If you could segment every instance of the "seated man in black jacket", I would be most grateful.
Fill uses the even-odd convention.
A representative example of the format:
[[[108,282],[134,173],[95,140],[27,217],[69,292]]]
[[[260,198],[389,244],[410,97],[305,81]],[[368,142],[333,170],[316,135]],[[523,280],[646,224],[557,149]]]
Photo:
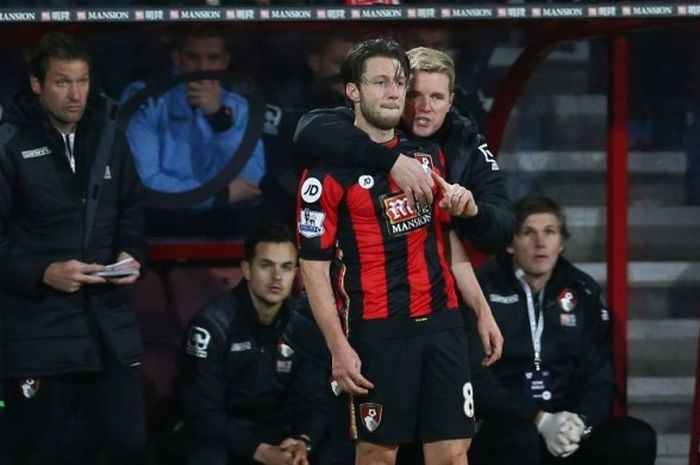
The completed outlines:
[[[290,232],[282,227],[270,227],[253,233],[245,242],[245,257],[242,263],[244,278],[235,289],[206,305],[193,319],[188,329],[182,375],[182,398],[186,427],[192,433],[193,445],[187,464],[227,464],[308,465],[307,452],[318,444],[324,429],[323,411],[326,398],[331,395],[325,368],[314,348],[308,346],[309,336],[297,336],[301,327],[310,324],[297,310],[297,302],[289,298],[297,270],[297,251]],[[323,341],[319,338],[319,345],[324,351]]]
[[[460,236],[467,239],[479,250],[493,254],[506,247],[513,237],[514,220],[500,170],[483,137],[472,122],[453,109],[455,73],[453,60],[444,52],[419,46],[408,52],[411,71],[401,129],[407,131],[413,140],[438,143],[444,152],[447,162],[447,180],[468,188],[469,207],[463,217],[455,218],[455,225]],[[415,159],[371,141],[367,134],[353,125],[354,115],[349,108],[339,107],[334,109],[317,109],[301,117],[295,135],[295,142],[300,153],[312,154],[328,163],[339,166],[354,166],[385,170],[407,196],[412,209],[415,201],[429,205],[432,201],[432,179]]]
[[[561,257],[568,233],[562,211],[552,200],[542,197],[527,197],[515,203],[516,235],[506,254],[479,275],[479,280],[504,338],[503,355],[499,361],[475,375],[475,396],[476,414],[483,422],[469,453],[470,463],[495,465],[560,463],[581,464],[649,465],[654,463],[656,448],[656,434],[648,424],[630,417],[613,418],[612,408],[615,386],[610,312],[601,298],[600,288],[592,278]],[[474,344],[470,352],[479,358],[480,344]]]

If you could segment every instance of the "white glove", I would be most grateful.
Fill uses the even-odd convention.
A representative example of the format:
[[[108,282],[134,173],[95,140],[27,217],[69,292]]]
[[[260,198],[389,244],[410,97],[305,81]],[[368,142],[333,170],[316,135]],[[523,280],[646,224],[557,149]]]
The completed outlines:
[[[562,426],[562,432],[564,432],[571,442],[580,443],[582,436],[586,426],[581,417],[577,414],[569,412],[562,412],[565,413],[569,413],[568,417]]]
[[[564,411],[555,413],[543,412],[537,423],[538,432],[543,436],[547,447],[550,453],[556,457],[567,457],[574,453],[579,447],[579,440],[584,428],[582,420],[574,413]]]

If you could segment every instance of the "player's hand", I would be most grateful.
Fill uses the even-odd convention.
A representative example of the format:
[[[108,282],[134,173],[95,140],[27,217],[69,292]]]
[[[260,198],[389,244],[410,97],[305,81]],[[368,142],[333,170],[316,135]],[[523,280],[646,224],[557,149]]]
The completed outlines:
[[[262,195],[262,192],[258,185],[247,180],[239,178],[236,178],[228,183],[228,204],[233,204],[242,201],[256,198]]]
[[[49,265],[44,272],[43,278],[43,282],[53,289],[68,293],[72,293],[76,292],[84,285],[105,283],[106,281],[103,277],[93,276],[92,273],[104,270],[105,266],[93,263],[88,264],[74,259],[72,260],[54,262]]]
[[[431,204],[433,200],[433,195],[432,188],[434,183],[430,175],[420,162],[414,158],[400,154],[389,173],[390,177],[394,180],[401,190],[406,196],[410,207],[415,210]],[[416,202],[420,203],[417,209]]]
[[[191,81],[187,83],[186,89],[188,102],[193,106],[201,108],[205,115],[211,115],[217,112],[221,106],[221,99],[222,89],[219,80],[200,80],[198,81]]]
[[[307,453],[307,446],[306,442],[300,439],[294,438],[288,438],[283,441],[279,444],[280,449],[286,452],[290,452],[292,455],[293,465],[309,465]]]
[[[263,443],[261,443],[256,449],[253,458],[255,461],[266,465],[307,465],[305,464],[298,464],[294,462],[294,456],[293,452],[284,450],[279,446]]]
[[[439,203],[439,207],[447,211],[450,215],[465,218],[469,218],[478,215],[478,207],[471,191],[458,184],[451,184],[446,181],[436,172],[431,170],[432,176],[442,191],[443,195]]]
[[[134,270],[138,273],[120,278],[107,278],[107,282],[111,284],[120,285],[125,285],[132,284],[139,278],[141,266],[139,262],[133,258],[133,256],[126,252],[123,251],[119,253],[117,258],[117,262],[126,261],[124,260],[131,259],[128,263],[115,267],[114,270]]]
[[[332,351],[332,378],[337,381],[342,390],[348,393],[363,395],[369,393],[367,392],[375,386],[361,374],[361,362],[358,355],[345,339]]]
[[[486,357],[480,362],[485,366],[489,366],[499,360],[502,354],[504,339],[500,330],[489,308],[488,311],[482,310],[479,314],[477,321],[477,330],[479,334]]]

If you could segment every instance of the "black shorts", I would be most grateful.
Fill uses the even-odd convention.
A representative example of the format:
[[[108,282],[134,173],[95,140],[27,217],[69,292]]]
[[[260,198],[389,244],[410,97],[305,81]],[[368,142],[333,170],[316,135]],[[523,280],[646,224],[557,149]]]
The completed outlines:
[[[397,444],[417,441],[422,443],[472,437],[475,431],[473,391],[469,361],[467,335],[463,326],[436,332],[431,332],[400,338],[361,340],[352,343],[362,362],[362,374],[375,385],[368,395],[351,398],[351,430],[355,438],[368,442]]]

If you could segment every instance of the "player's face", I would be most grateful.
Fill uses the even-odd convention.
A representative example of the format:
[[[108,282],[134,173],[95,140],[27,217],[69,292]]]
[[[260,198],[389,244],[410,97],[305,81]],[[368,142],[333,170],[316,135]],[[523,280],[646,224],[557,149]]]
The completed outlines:
[[[398,60],[385,57],[372,57],[366,61],[362,82],[358,85],[351,83],[346,87],[346,92],[350,100],[359,104],[360,110],[356,118],[363,120],[370,126],[382,130],[389,130],[395,128],[399,121],[405,104],[406,80]]]
[[[453,95],[449,90],[449,79],[446,74],[437,72],[415,71],[409,81],[409,88],[407,93],[404,120],[406,127],[410,129],[413,134],[420,137],[428,137],[435,133],[442,125],[453,101]]]
[[[50,120],[56,129],[65,133],[72,132],[75,125],[82,117],[84,113],[88,96],[90,83],[89,76],[89,64],[82,60],[62,60],[51,58],[43,82],[34,77],[29,78],[32,90],[38,97],[40,103],[47,112]]]
[[[175,50],[172,55],[174,64],[184,72],[207,71],[222,71],[228,68],[230,60],[230,56],[225,47],[225,40],[221,37],[201,37],[191,36],[185,38],[180,50]]]
[[[513,254],[515,268],[520,267],[528,276],[539,278],[549,278],[560,254],[564,250],[560,224],[556,216],[551,213],[539,213],[528,216],[521,227],[516,233],[512,244],[508,247],[508,251]]]
[[[290,242],[275,243],[271,242],[261,242],[256,245],[254,257],[251,262],[242,261],[242,269],[254,302],[266,306],[271,306],[280,303],[290,295],[297,269],[297,254],[296,247]]]

